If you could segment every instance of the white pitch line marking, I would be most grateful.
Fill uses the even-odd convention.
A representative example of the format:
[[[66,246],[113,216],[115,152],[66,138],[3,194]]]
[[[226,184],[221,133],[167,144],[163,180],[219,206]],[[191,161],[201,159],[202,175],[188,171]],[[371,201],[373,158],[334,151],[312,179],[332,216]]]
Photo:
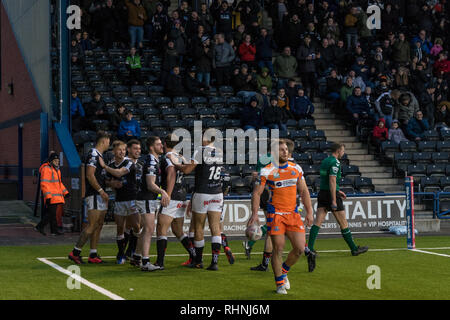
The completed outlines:
[[[427,251],[416,249],[411,249],[411,251],[412,251],[428,254],[435,255],[439,256],[446,257],[450,258],[450,255],[438,253]]]
[[[36,258],[40,261],[46,264],[60,272],[78,281],[83,284],[104,295],[108,297],[113,300],[125,300],[125,299],[99,286],[73,273],[48,260],[46,259],[48,258]]]
[[[369,247],[369,252],[373,252],[396,251],[404,251],[409,250],[406,248],[396,248],[374,249],[370,249]],[[330,253],[349,252],[349,248],[345,250],[322,250],[316,251],[319,253]],[[434,248],[422,248],[420,249],[427,250],[450,250],[450,247],[438,247]],[[167,254],[164,256],[169,257],[181,257],[188,256],[187,252],[184,254]],[[69,259],[66,257],[47,257],[45,258],[39,258],[41,259],[56,260],[60,260]],[[116,259],[116,256],[103,256],[100,258],[105,259]],[[233,253],[235,255],[243,255],[246,253],[241,252]],[[252,254],[261,254],[264,252],[252,252]],[[158,255],[150,255],[150,257],[155,257]],[[287,251],[283,253],[287,253],[290,251]]]

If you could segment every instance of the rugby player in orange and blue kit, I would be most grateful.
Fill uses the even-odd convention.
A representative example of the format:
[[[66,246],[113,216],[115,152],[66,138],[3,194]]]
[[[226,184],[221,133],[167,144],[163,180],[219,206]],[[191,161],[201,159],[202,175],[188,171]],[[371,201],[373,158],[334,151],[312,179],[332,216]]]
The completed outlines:
[[[313,210],[309,192],[303,174],[301,167],[292,162],[288,161],[289,153],[286,142],[282,138],[279,142],[279,158],[278,165],[274,162],[268,165],[262,169],[259,176],[260,180],[260,184],[256,186],[252,196],[252,215],[247,225],[250,225],[257,221],[260,197],[267,183],[269,188],[270,196],[267,206],[267,231],[271,238],[273,246],[272,267],[274,274],[277,287],[277,293],[282,294],[286,294],[290,286],[287,276],[288,271],[297,261],[303,253],[305,249],[305,229],[300,215],[297,210],[297,192],[299,193],[306,212],[305,222],[309,227],[313,222]],[[289,253],[286,261],[282,262],[285,242],[286,235],[292,244],[292,249]]]

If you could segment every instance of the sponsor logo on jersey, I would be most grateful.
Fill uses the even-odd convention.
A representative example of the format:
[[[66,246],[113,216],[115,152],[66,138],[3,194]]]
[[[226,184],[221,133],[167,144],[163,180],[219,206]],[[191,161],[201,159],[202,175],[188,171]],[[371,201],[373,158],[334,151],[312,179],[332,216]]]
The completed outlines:
[[[277,181],[274,185],[278,188],[289,187],[293,186],[297,184],[297,179],[290,179],[286,180]]]

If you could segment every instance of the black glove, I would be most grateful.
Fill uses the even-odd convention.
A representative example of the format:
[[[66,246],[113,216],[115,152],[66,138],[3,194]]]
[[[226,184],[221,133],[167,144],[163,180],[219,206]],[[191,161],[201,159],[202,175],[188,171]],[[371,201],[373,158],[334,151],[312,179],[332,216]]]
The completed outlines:
[[[67,199],[70,198],[70,193],[68,193],[63,197]]]

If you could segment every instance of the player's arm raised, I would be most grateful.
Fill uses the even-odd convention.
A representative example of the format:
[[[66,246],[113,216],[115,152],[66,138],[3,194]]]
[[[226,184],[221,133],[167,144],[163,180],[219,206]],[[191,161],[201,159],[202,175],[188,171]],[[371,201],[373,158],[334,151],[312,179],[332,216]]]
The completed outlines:
[[[312,226],[313,222],[314,222],[313,211],[310,194],[305,180],[304,178],[298,180],[297,185],[298,191],[300,195],[301,199],[302,202],[306,211],[306,215],[305,220],[307,226]]]

